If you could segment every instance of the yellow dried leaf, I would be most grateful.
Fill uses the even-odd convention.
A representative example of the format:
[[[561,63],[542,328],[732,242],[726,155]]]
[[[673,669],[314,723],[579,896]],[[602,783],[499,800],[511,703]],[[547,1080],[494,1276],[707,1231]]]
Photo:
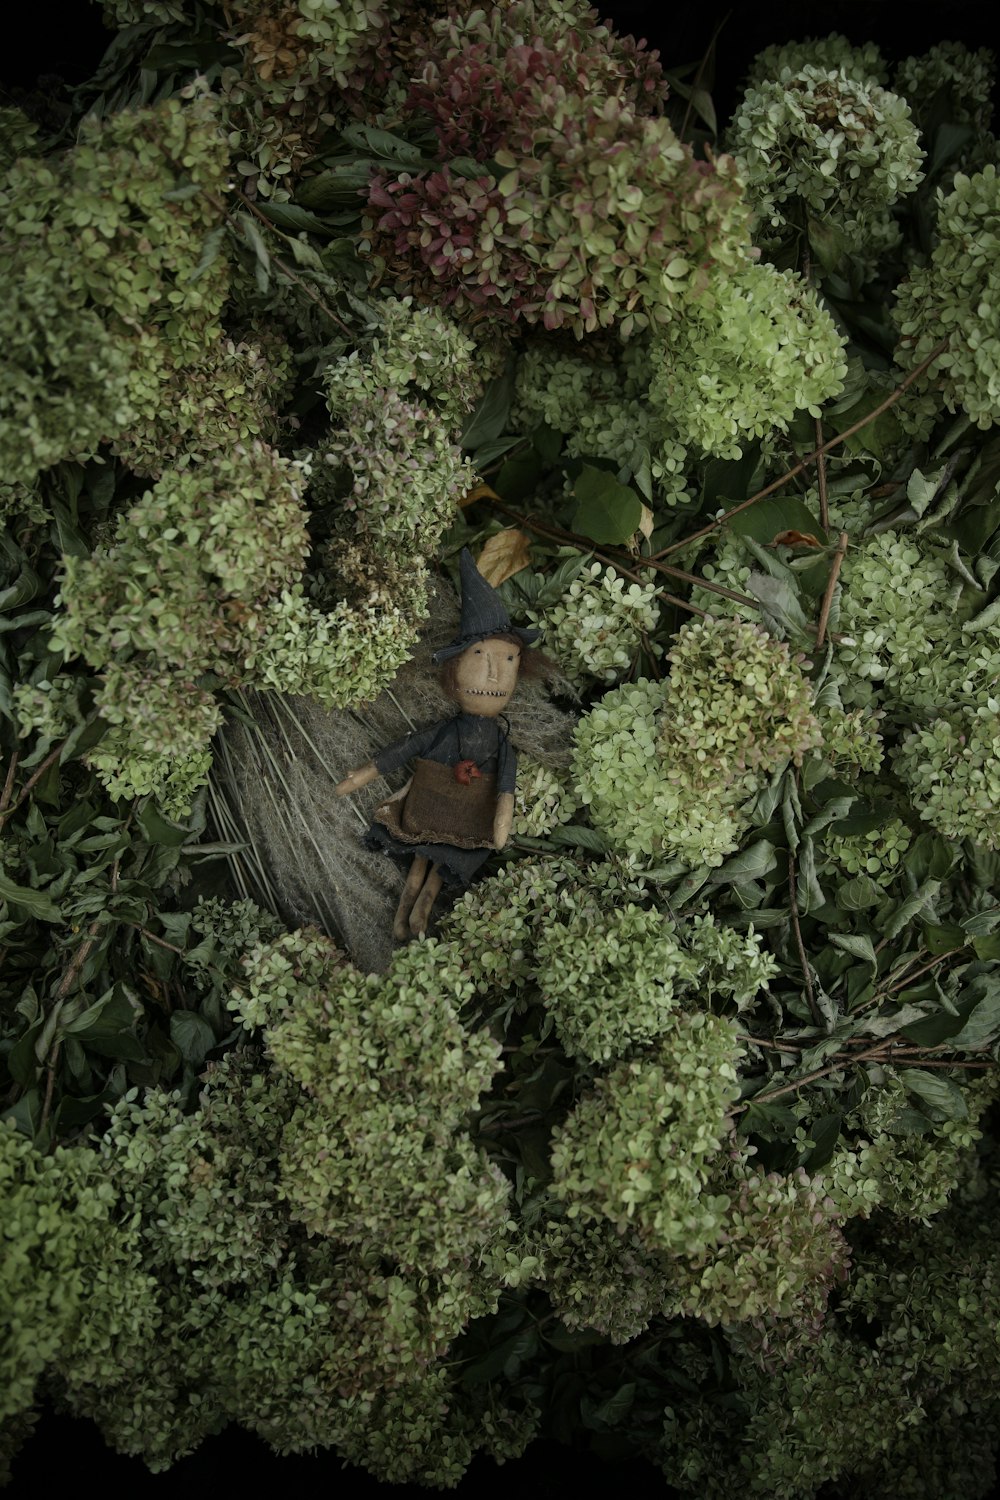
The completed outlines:
[[[486,482],[481,482],[468,491],[458,504],[464,509],[482,499],[500,500],[502,498]]]
[[[487,540],[477,561],[478,571],[494,588],[530,564],[530,543],[527,534],[515,528],[507,528]]]

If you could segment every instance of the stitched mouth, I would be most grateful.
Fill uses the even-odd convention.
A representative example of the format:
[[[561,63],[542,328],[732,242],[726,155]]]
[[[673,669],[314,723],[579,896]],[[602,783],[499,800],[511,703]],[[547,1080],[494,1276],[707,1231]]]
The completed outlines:
[[[506,692],[493,690],[479,689],[465,689],[464,692],[468,695],[487,696],[497,698],[503,698],[507,696]]]

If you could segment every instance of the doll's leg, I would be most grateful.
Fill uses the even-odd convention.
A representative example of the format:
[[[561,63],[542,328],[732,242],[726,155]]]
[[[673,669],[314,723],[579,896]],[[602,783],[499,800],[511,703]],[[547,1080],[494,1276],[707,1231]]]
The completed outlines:
[[[400,942],[406,942],[411,935],[409,920],[414,903],[423,883],[429,862],[425,856],[416,855],[409,870],[395,915],[393,927],[393,937]]]
[[[434,902],[443,882],[443,876],[438,866],[434,866],[427,875],[409,917],[409,931],[415,935],[423,935],[426,929]]]

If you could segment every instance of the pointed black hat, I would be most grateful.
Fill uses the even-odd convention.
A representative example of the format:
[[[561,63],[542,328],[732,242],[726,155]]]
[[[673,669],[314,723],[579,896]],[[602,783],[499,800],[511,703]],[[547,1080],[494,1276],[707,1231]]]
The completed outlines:
[[[433,665],[439,665],[450,658],[460,654],[470,645],[498,634],[512,633],[525,645],[529,645],[540,637],[541,631],[512,626],[508,613],[496,591],[479,572],[468,548],[464,546],[460,555],[461,601],[461,615],[459,635],[449,644],[436,650],[432,657]]]

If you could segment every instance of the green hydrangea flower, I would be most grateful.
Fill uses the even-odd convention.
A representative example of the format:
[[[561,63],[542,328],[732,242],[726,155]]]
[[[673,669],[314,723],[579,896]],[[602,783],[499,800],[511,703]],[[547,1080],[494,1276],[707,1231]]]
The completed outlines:
[[[803,409],[818,417],[821,404],[840,393],[846,372],[845,341],[812,288],[795,273],[758,262],[712,278],[701,296],[664,327],[650,346],[653,375],[648,397],[662,424],[683,443],[723,457],[738,458],[745,440],[785,428],[796,412]]]

